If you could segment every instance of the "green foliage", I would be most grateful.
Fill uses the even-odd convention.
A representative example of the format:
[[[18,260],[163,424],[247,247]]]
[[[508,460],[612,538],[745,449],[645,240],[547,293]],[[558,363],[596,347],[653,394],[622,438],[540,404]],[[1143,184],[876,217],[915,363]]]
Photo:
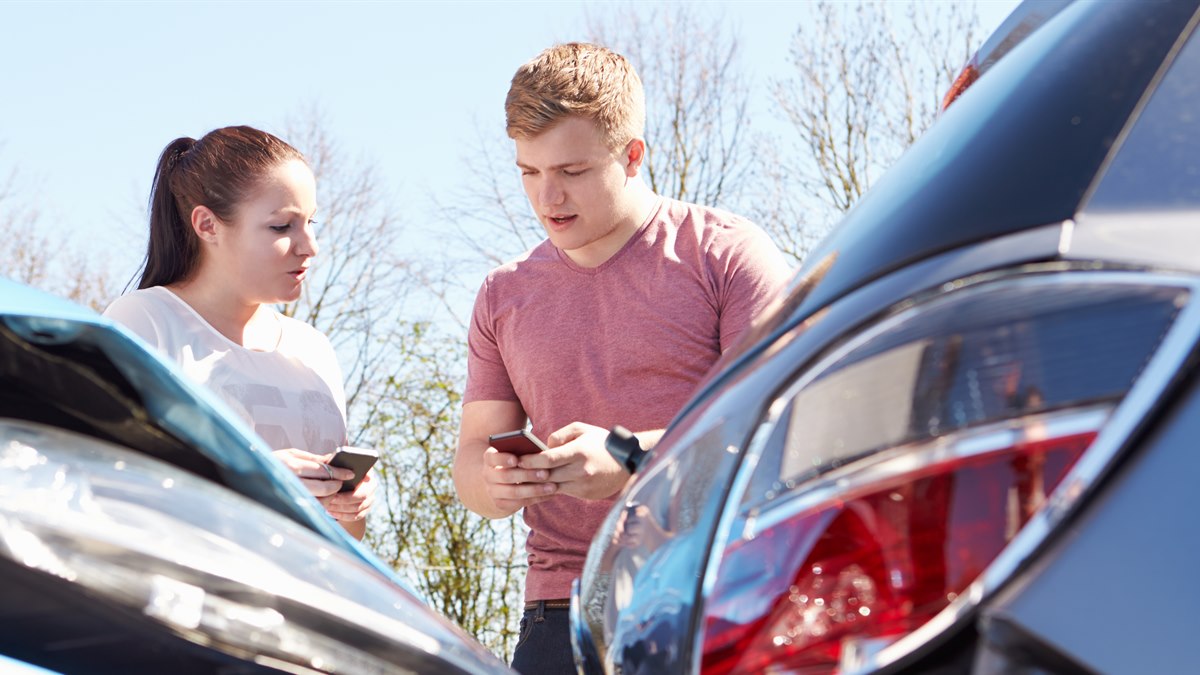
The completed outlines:
[[[375,447],[381,450],[381,503],[374,509],[367,541],[384,560],[412,581],[433,606],[501,656],[511,653],[525,564],[520,560],[524,535],[515,519],[492,521],[468,511],[456,497],[451,471],[461,409],[460,369],[465,360],[465,345],[460,337],[440,334],[434,326],[424,322],[404,323],[391,344],[402,367],[385,381],[382,391],[371,397],[377,407],[371,431]]]

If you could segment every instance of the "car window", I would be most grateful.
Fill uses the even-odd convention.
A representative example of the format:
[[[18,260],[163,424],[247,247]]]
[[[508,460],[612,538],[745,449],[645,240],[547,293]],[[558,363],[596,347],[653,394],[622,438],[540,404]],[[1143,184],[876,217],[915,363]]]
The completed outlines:
[[[1088,211],[1179,210],[1200,208],[1200,40],[1193,35],[1170,67],[1161,83],[1153,94],[1098,184],[1087,207]]]

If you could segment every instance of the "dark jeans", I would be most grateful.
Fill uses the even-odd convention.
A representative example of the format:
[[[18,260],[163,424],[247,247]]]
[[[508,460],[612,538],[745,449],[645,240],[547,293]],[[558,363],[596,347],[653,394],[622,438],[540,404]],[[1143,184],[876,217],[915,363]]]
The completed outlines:
[[[513,669],[524,675],[575,675],[576,671],[570,641],[568,609],[544,608],[544,603],[539,603],[538,608],[525,611],[520,623],[520,634],[511,665]]]

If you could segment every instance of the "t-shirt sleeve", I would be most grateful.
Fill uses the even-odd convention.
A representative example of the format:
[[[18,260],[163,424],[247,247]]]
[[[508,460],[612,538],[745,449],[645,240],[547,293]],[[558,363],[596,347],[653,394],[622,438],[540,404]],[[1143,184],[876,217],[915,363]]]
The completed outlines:
[[[720,347],[722,352],[734,346],[760,313],[771,303],[784,287],[791,275],[791,268],[778,248],[766,233],[755,225],[747,223],[740,236],[720,256],[724,277],[720,297]]]
[[[519,401],[504,362],[497,338],[489,298],[489,280],[485,280],[477,295],[472,314],[468,335],[467,382],[463,398],[464,404],[476,401],[492,400]]]
[[[147,305],[147,299],[136,294],[131,294],[117,298],[103,311],[102,315],[115,321],[129,330],[153,347],[161,351],[165,348],[164,339],[157,322],[152,308]]]

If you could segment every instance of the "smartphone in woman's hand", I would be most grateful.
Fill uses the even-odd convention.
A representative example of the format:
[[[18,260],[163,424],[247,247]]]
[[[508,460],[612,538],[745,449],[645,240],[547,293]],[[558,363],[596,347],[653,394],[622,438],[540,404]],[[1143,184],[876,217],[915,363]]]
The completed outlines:
[[[354,478],[344,481],[339,492],[349,492],[354,490],[365,477],[368,471],[378,459],[378,454],[375,449],[350,446],[339,446],[329,463],[330,466],[350,469],[355,472]]]

